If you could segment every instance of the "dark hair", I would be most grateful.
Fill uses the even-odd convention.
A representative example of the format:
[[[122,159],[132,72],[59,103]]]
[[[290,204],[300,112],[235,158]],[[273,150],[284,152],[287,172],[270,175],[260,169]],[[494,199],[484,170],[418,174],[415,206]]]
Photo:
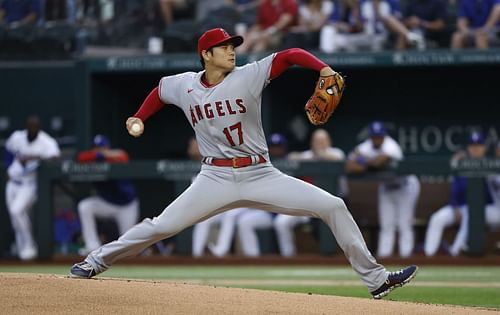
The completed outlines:
[[[202,56],[200,54],[200,62],[202,66],[203,69],[205,69],[205,62]],[[215,47],[212,47],[208,49],[205,51],[212,53],[213,55],[213,48]]]

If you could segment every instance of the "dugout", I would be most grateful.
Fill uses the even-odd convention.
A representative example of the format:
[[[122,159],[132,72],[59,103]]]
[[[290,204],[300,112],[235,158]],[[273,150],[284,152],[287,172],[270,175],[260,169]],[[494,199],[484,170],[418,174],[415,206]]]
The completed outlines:
[[[481,129],[485,132],[489,146],[499,140],[498,118],[500,110],[495,86],[500,80],[500,50],[480,51],[476,50],[444,51],[363,53],[328,55],[317,54],[335,69],[347,75],[347,86],[342,103],[331,120],[325,127],[331,134],[335,145],[348,152],[367,135],[366,125],[373,119],[384,120],[391,135],[399,141],[408,157],[447,157],[462,146],[467,132],[472,129]],[[123,127],[125,119],[134,112],[147,94],[162,76],[188,70],[199,71],[198,57],[193,54],[171,54],[160,56],[112,57],[59,62],[0,63],[0,87],[2,94],[0,117],[9,119],[9,124],[0,124],[0,141],[4,141],[11,131],[22,128],[27,114],[37,111],[41,116],[46,130],[64,142],[65,156],[70,159],[76,150],[88,148],[95,133],[103,133],[109,136],[113,144],[129,151],[132,159],[181,159],[185,157],[186,142],[193,133],[183,114],[175,107],[167,107],[149,121],[146,132],[140,140],[129,137]],[[289,138],[289,150],[304,150],[308,148],[308,138],[314,129],[307,121],[303,111],[303,105],[312,92],[318,74],[305,69],[293,68],[271,83],[264,93],[263,106],[263,120],[266,133],[281,132]],[[175,196],[175,184],[162,181],[137,180],[144,211],[143,217],[153,215]],[[427,194],[423,203],[428,212],[436,197]],[[367,212],[375,213],[377,207],[372,203],[359,203]],[[361,192],[371,192],[373,184],[356,184]],[[239,64],[254,60],[260,56],[239,56]],[[1,202],[1,216],[6,216],[5,203]],[[57,121],[58,116],[63,128],[56,129]]]

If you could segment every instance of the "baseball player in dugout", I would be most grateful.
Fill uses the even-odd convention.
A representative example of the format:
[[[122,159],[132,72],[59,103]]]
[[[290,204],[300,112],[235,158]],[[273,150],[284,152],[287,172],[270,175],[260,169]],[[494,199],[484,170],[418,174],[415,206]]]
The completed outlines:
[[[398,231],[399,256],[407,257],[412,254],[414,246],[414,235],[413,224],[416,204],[420,193],[420,184],[416,175],[406,175],[404,176],[396,176],[380,182],[378,189],[378,213],[380,229],[378,242],[377,257],[382,258],[392,255],[395,242],[395,235]],[[360,144],[349,154],[346,169],[347,174],[359,174],[374,171],[388,170],[395,163],[403,159],[402,149],[396,141],[388,135],[384,125],[379,121],[373,121],[369,127],[369,138]]]
[[[186,228],[222,212],[239,207],[247,207],[299,216],[308,215],[322,219],[330,228],[353,268],[364,282],[375,299],[380,299],[394,289],[407,283],[416,275],[417,267],[412,265],[396,272],[389,272],[373,258],[367,247],[360,231],[343,200],[313,185],[286,175],[274,167],[270,161],[261,116],[261,98],[263,90],[270,82],[291,66],[296,65],[320,72],[312,97],[306,102],[305,109],[309,121],[314,124],[325,124],[340,101],[344,88],[344,78],[319,59],[302,49],[294,48],[274,53],[257,61],[237,67],[235,48],[243,43],[243,37],[229,35],[224,29],[216,28],[204,32],[198,40],[198,52],[204,70],[197,72],[187,72],[164,77],[145,99],[138,111],[126,121],[126,128],[132,136],[139,137],[144,131],[144,122],[165,106],[175,106],[182,110],[195,133],[203,159],[200,173],[191,185],[156,217],[144,220],[132,228],[115,241],[104,245],[93,251],[82,261],[72,266],[69,274],[74,277],[90,278],[104,271],[121,259],[136,255],[155,242],[175,235]]]
[[[434,256],[438,251],[442,242],[443,233],[446,228],[455,224],[458,225],[458,230],[452,243],[448,248],[444,248],[450,256],[457,256],[467,249],[469,217],[469,211],[467,203],[467,177],[461,176],[454,176],[452,179],[449,203],[439,209],[431,215],[427,229],[424,246],[424,252],[426,256]],[[500,180],[499,175],[488,175],[484,180],[484,185],[487,186],[484,197],[485,203],[485,220],[486,224],[492,227],[500,225]],[[465,159],[475,159],[479,160],[486,157],[487,149],[486,140],[483,134],[478,131],[473,131],[468,137],[466,149],[456,152],[451,159],[451,164],[456,164]],[[495,156],[499,158],[500,154]]]
[[[32,234],[32,229],[30,217],[30,211],[37,199],[37,170],[42,160],[54,159],[60,156],[60,150],[56,140],[40,129],[41,125],[39,117],[35,115],[32,115],[27,118],[26,129],[15,131],[7,140],[5,145],[7,156],[7,170],[8,180],[6,186],[6,201],[8,209],[15,235],[17,254],[21,260],[31,260],[37,257],[38,253],[37,246]]]
[[[101,246],[101,241],[99,237],[96,223],[96,219],[112,219],[116,222],[120,236],[138,222],[139,210],[139,203],[133,183],[129,180],[108,180],[93,183],[95,191],[95,195],[85,198],[78,203],[78,211],[82,227],[82,235],[84,240],[85,246],[78,251],[80,255],[85,256],[93,250]],[[109,139],[103,135],[96,135],[94,138],[94,148],[89,150],[80,152],[77,157],[79,163],[85,163],[102,162],[113,163],[126,163],[129,159],[127,152],[121,149],[111,148]]]

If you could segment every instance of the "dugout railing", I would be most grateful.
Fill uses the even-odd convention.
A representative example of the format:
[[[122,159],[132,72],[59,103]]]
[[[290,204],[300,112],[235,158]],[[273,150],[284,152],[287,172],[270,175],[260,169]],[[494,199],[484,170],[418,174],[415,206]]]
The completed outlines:
[[[175,182],[175,189],[178,194],[188,186],[192,176],[199,171],[200,164],[196,162],[186,161],[152,160],[131,161],[127,164],[108,164],[104,163],[88,164],[80,164],[70,161],[44,163],[40,166],[38,178],[39,198],[34,210],[34,228],[39,247],[39,258],[44,259],[50,258],[54,254],[53,225],[54,212],[53,201],[53,185],[55,181],[88,182],[110,179],[162,179]],[[448,159],[424,159],[412,158],[400,163],[392,170],[351,178],[362,180],[380,180],[403,174],[432,175],[460,175],[467,176],[469,180],[467,195],[470,209],[468,255],[482,256],[485,252],[486,236],[484,210],[484,191],[485,187],[482,180],[485,175],[500,173],[500,160],[496,159],[470,160],[464,160],[457,164],[451,164]],[[296,177],[307,176],[314,178],[317,185],[330,192],[336,192],[338,176],[344,175],[344,164],[340,162],[318,162],[274,161],[274,165],[285,173]],[[321,253],[326,255],[336,253],[336,243],[326,225],[320,226],[319,240]],[[190,234],[181,232],[178,239],[180,246],[189,247]]]

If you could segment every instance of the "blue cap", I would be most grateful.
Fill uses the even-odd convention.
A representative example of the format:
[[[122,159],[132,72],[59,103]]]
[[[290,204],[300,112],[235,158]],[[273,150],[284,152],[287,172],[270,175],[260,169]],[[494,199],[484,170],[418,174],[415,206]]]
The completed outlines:
[[[469,136],[468,140],[468,144],[485,144],[485,139],[482,133],[478,131],[473,131]]]
[[[375,121],[371,123],[369,127],[369,134],[371,137],[374,136],[385,136],[386,134],[386,130],[382,122],[378,121]]]
[[[277,133],[272,133],[268,141],[270,145],[286,145],[287,141],[285,137],[281,134]]]
[[[98,134],[94,138],[94,145],[97,147],[105,147],[110,145],[110,141],[109,140],[106,136]]]

